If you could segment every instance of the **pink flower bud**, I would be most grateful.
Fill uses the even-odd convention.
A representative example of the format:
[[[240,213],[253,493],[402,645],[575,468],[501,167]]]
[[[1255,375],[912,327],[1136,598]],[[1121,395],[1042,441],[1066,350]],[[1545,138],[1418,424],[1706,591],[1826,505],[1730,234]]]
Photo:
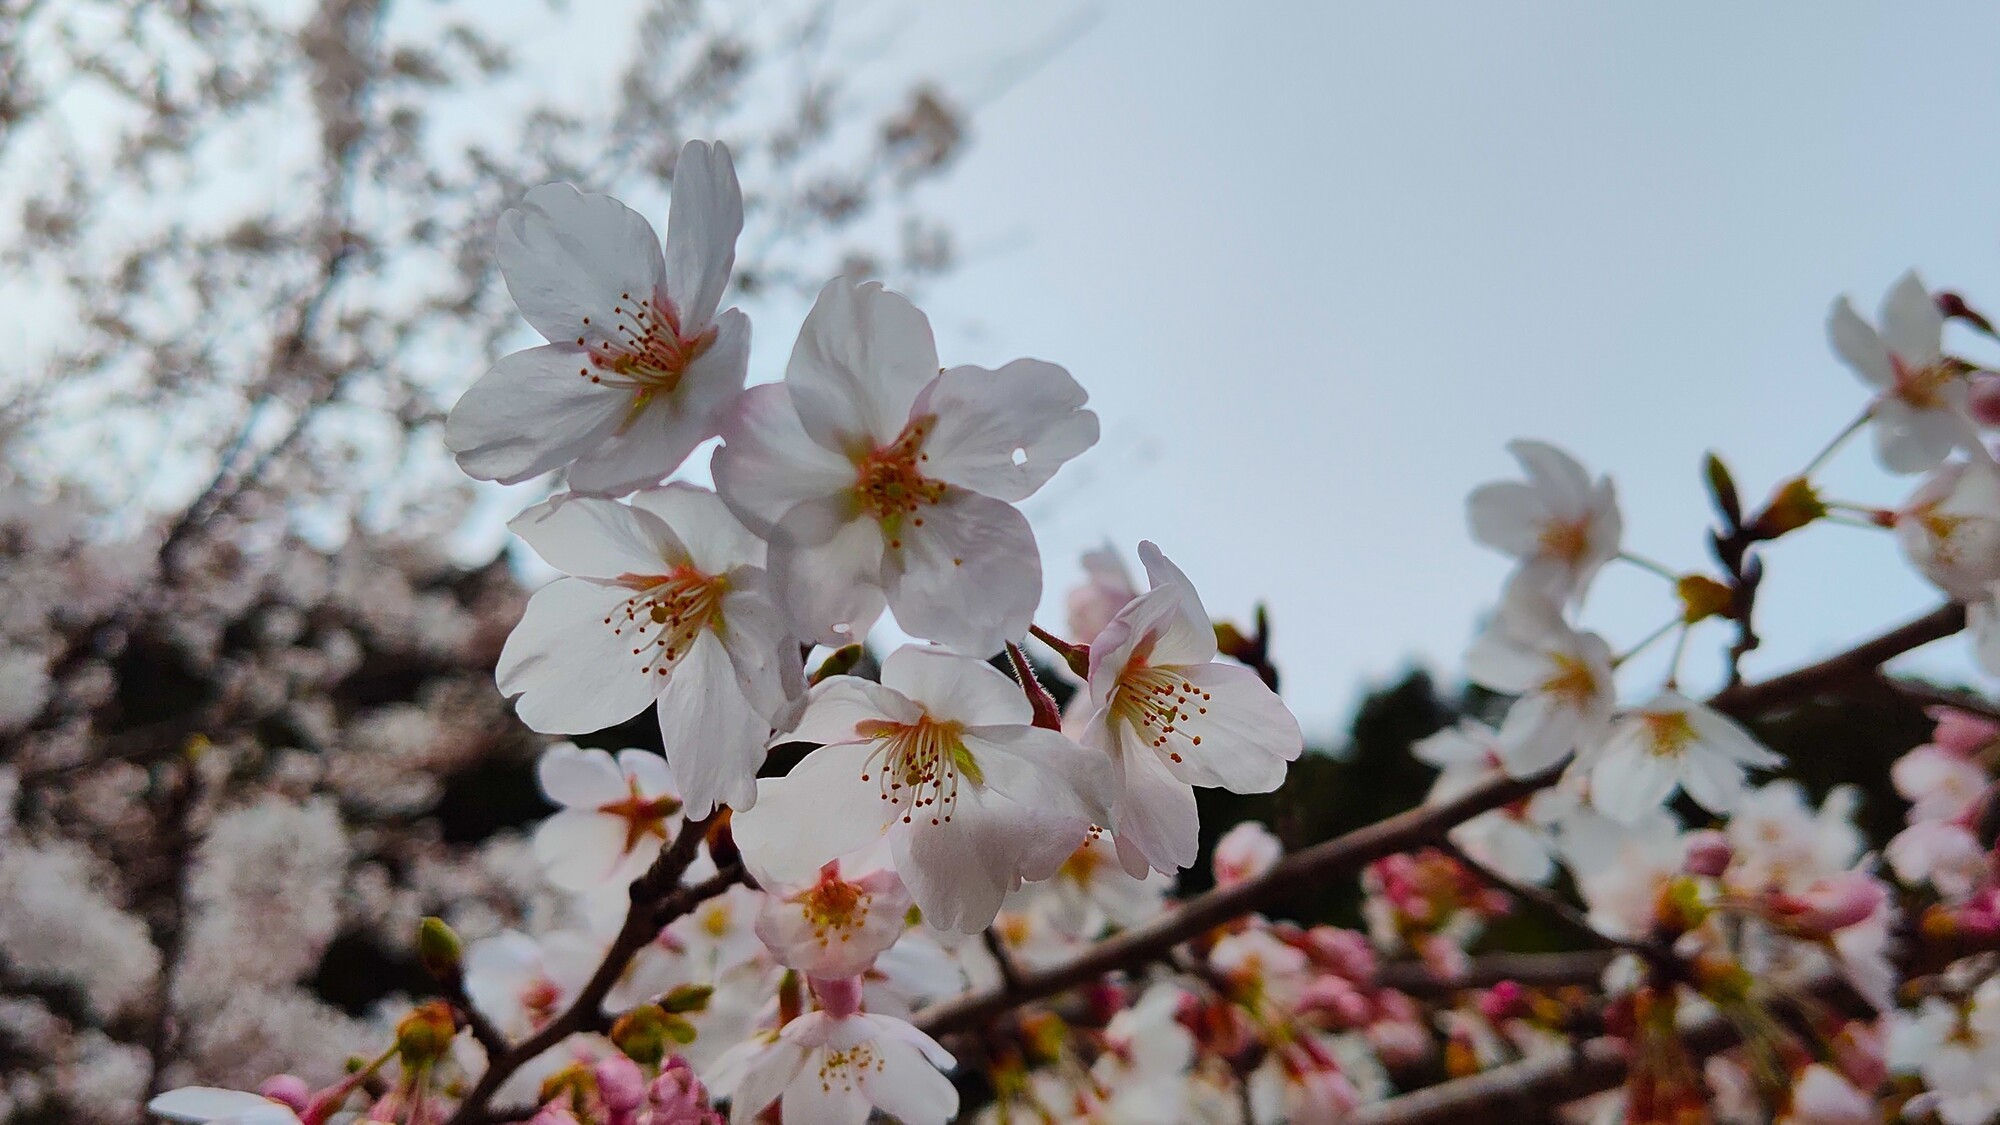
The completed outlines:
[[[1359,932],[1322,925],[1314,927],[1306,935],[1308,949],[1315,962],[1353,982],[1371,982],[1378,968],[1375,952],[1367,937]]]
[[[1869,919],[1886,906],[1888,890],[1878,881],[1862,872],[1848,872],[1818,880],[1800,894],[1775,893],[1767,901],[1775,914],[1797,931],[1810,936],[1826,936]]]
[[[841,978],[811,978],[812,988],[822,1007],[828,1014],[836,1018],[845,1018],[860,1012],[863,988],[861,977]]]
[[[1300,992],[1296,1005],[1298,1012],[1324,1013],[1339,1027],[1358,1027],[1366,1024],[1373,1014],[1373,1006],[1365,995],[1350,981],[1342,977],[1328,974],[1317,976]]]
[[[569,1108],[566,1097],[551,1102],[543,1106],[530,1120],[529,1125],[581,1125]]]
[[[1974,422],[1983,427],[2000,427],[2000,375],[1980,371],[1970,377],[1967,398],[1967,405]]]
[[[1517,982],[1508,980],[1499,982],[1479,998],[1479,1010],[1488,1020],[1496,1023],[1520,1016],[1525,1010],[1526,990]]]
[[[303,1079],[289,1074],[279,1074],[269,1078],[257,1089],[260,1096],[282,1104],[301,1114],[306,1112],[312,1098],[311,1088]]]
[[[1726,870],[1733,856],[1733,850],[1725,834],[1714,830],[1700,830],[1690,833],[1687,839],[1683,868],[1688,874],[1709,877],[1718,877]]]
[[[1367,1029],[1366,1037],[1386,1065],[1393,1068],[1414,1065],[1428,1056],[1431,1049],[1431,1038],[1421,1021],[1399,1020],[1378,1021]]]
[[[1952,707],[1942,706],[1931,709],[1930,716],[1937,723],[1931,740],[1935,745],[1959,754],[1969,756],[1976,754],[2000,737],[2000,723],[1986,717]]]
[[[652,1114],[651,1125],[720,1125],[722,1118],[710,1107],[707,1092],[685,1060],[679,1056],[669,1058],[648,1091]]]
[[[622,1054],[612,1054],[598,1061],[593,1069],[599,1093],[608,1109],[618,1114],[634,1112],[644,1105],[647,1095],[645,1075],[636,1062]]]
[[[1263,824],[1248,820],[1235,826],[1217,842],[1213,857],[1215,879],[1217,886],[1228,886],[1244,882],[1267,872],[1283,855],[1282,843]]]

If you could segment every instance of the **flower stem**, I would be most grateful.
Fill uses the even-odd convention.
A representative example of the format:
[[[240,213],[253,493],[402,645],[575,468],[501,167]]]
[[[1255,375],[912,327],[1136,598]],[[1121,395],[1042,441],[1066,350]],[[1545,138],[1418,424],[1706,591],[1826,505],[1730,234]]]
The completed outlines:
[[[1815,472],[1854,434],[1868,421],[1872,414],[1872,408],[1864,408],[1851,422],[1835,435],[1828,442],[1807,464],[1798,475],[1801,479],[1808,478]]]

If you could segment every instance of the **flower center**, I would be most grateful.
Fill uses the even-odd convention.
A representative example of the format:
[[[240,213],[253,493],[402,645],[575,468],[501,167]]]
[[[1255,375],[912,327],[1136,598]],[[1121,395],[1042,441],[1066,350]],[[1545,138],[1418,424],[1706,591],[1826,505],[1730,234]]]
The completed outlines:
[[[831,934],[837,932],[840,942],[851,940],[851,931],[859,928],[867,918],[871,896],[866,895],[860,886],[834,877],[823,876],[819,882],[801,898],[800,904],[803,917],[812,926],[815,939],[823,945],[829,942]]]
[[[957,722],[941,722],[926,716],[907,726],[878,720],[857,723],[857,733],[877,741],[864,765],[863,782],[874,780],[880,785],[881,797],[903,810],[902,823],[911,824],[914,816],[928,810],[932,825],[949,822],[956,802],[961,774],[975,785],[983,783],[982,772],[961,738],[965,726]]]
[[[1113,693],[1111,708],[1113,718],[1131,724],[1153,749],[1165,749],[1171,736],[1178,734],[1194,746],[1202,745],[1200,734],[1189,735],[1181,727],[1207,712],[1206,704],[1212,697],[1172,669],[1145,665],[1135,658],[1122,675]],[[1168,750],[1168,757],[1174,762],[1182,762],[1182,754]]]
[[[582,323],[600,337],[593,343],[586,334],[578,336],[576,344],[586,350],[590,365],[579,368],[579,375],[594,383],[632,390],[635,398],[618,430],[622,433],[631,427],[655,395],[673,393],[690,365],[713,345],[719,334],[713,324],[693,335],[684,334],[677,309],[664,291],[657,292],[649,299],[635,299],[631,293],[622,294],[609,326],[593,324],[587,316]]]
[[[1572,567],[1582,559],[1588,548],[1588,522],[1582,519],[1574,520],[1551,520],[1541,526],[1539,534],[1539,544],[1542,554]]]
[[[1555,653],[1551,658],[1556,670],[1541,683],[1540,690],[1561,700],[1572,707],[1580,710],[1588,706],[1598,693],[1597,677],[1585,661],[1566,653]]]
[[[603,623],[633,643],[632,655],[645,657],[642,674],[664,677],[689,650],[702,629],[722,629],[722,601],[729,585],[724,577],[705,575],[691,566],[684,565],[665,575],[623,574],[616,581],[636,593],[603,619]]]
[[[1058,875],[1080,885],[1088,885],[1097,873],[1105,864],[1105,859],[1099,850],[1087,842],[1086,845],[1077,849],[1063,864],[1059,870]]]
[[[1896,382],[1892,394],[1914,408],[1929,410],[1941,409],[1947,406],[1943,392],[1959,375],[1959,368],[1949,360],[1942,358],[1922,367],[1910,367],[1901,358],[1891,354],[1891,360]]]
[[[843,1091],[853,1091],[866,1073],[871,1070],[880,1073],[884,1068],[884,1062],[877,1054],[871,1041],[863,1041],[841,1049],[826,1049],[817,1070],[824,1091],[829,1093],[837,1087]]]
[[[1697,740],[1697,735],[1685,712],[1647,712],[1640,716],[1646,728],[1652,754],[1658,757],[1671,757],[1678,756]]]
[[[642,839],[650,835],[664,841],[667,837],[665,819],[680,810],[681,802],[670,796],[647,798],[641,792],[637,779],[628,777],[628,795],[619,800],[599,806],[599,813],[620,817],[626,821],[626,837],[623,848],[624,852],[630,853]]]
[[[922,446],[935,423],[935,416],[924,416],[911,421],[892,444],[863,451],[854,457],[857,478],[852,489],[860,508],[880,524],[891,548],[901,548],[899,535],[903,520],[910,517],[913,526],[921,527],[925,520],[917,514],[924,505],[934,505],[944,497],[945,483],[925,478],[919,465],[929,459]]]

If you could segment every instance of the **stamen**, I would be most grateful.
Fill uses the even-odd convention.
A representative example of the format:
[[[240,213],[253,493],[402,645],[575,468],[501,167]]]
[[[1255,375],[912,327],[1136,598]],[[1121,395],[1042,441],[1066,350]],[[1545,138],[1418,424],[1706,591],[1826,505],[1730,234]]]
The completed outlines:
[[[941,722],[926,716],[907,726],[878,720],[857,725],[857,733],[877,740],[865,763],[861,781],[876,780],[882,798],[902,809],[902,823],[909,824],[928,810],[931,825],[949,823],[957,801],[961,774],[976,785],[984,781],[978,766],[962,741],[963,723]]]
[[[1111,706],[1114,718],[1130,723],[1154,750],[1166,750],[1167,757],[1176,763],[1184,760],[1180,751],[1168,749],[1171,738],[1177,735],[1190,746],[1199,747],[1203,738],[1184,729],[1198,715],[1207,714],[1206,703],[1212,700],[1212,694],[1202,690],[1172,669],[1148,666],[1135,659],[1128,667],[1114,690]]]
[[[663,290],[643,299],[622,293],[610,324],[590,327],[599,337],[593,342],[587,334],[577,337],[577,345],[587,350],[588,364],[579,368],[579,375],[593,383],[633,391],[634,401],[620,430],[627,429],[655,396],[674,392],[690,365],[715,343],[719,331],[712,325],[693,335],[684,334],[678,311]],[[591,326],[591,320],[585,317],[583,325]]]
[[[665,575],[620,575],[618,583],[637,592],[602,620],[616,635],[630,640],[632,656],[646,656],[640,671],[650,679],[663,678],[690,649],[703,628],[720,628],[723,598],[727,591],[727,581],[719,576],[709,576],[686,564]]]

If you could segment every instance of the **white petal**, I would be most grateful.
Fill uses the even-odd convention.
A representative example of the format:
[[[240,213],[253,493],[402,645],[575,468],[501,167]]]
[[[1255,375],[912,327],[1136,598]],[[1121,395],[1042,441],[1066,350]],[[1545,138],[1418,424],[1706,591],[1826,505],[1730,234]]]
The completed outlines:
[[[1168,762],[1168,768],[1183,780],[1196,785],[1220,787],[1239,794],[1270,793],[1284,781],[1287,765],[1303,751],[1303,737],[1296,719],[1280,699],[1248,668],[1216,663],[1174,669],[1195,689],[1181,706],[1186,718],[1175,721],[1176,731],[1165,747],[1181,755],[1181,763]]]
[[[1924,367],[1941,357],[1941,341],[1945,320],[1934,300],[1915,272],[1904,273],[1885,296],[1880,317],[1882,341],[1909,367]]]
[[[780,1040],[752,1053],[733,1089],[717,1091],[731,1094],[731,1120],[734,1125],[745,1125],[756,1120],[759,1114],[774,1101],[806,1064],[806,1051],[795,1044]]]
[[[788,736],[793,740],[828,744],[867,739],[856,730],[860,724],[884,721],[902,725],[914,724],[923,716],[922,708],[892,688],[853,676],[836,676],[817,684],[809,691],[806,704],[797,724]]]
[[[1114,766],[1118,791],[1114,800],[1112,829],[1122,853],[1127,846],[1141,853],[1154,868],[1168,874],[1192,865],[1197,857],[1199,821],[1193,789],[1173,776],[1156,754],[1128,731],[1120,731],[1120,754]]]
[[[818,1072],[820,1055],[808,1056],[807,1066],[785,1088],[782,1099],[784,1125],[864,1125],[872,1115],[872,1106],[859,1088],[847,1084],[845,1075],[837,1076],[831,1081],[823,1080]]]
[[[626,851],[627,825],[622,817],[569,808],[550,817],[538,827],[533,838],[533,852],[551,883],[566,890],[583,891],[604,884],[617,868]]]
[[[824,286],[805,322],[788,364],[785,381],[805,432],[826,449],[845,450],[860,444],[871,449],[894,441],[907,424],[920,391],[940,372],[928,319],[905,298],[877,283],[838,278]]]
[[[1879,389],[1889,389],[1894,385],[1895,375],[1888,348],[1876,331],[1858,316],[1844,296],[1834,303],[1829,313],[1828,326],[1829,337],[1835,352],[1870,384]]]
[[[563,495],[535,504],[510,520],[508,527],[545,561],[567,575],[611,580],[624,575],[658,576],[668,573],[687,553],[673,531],[654,515],[616,501],[593,497]]]
[[[733,816],[734,836],[749,864],[778,883],[811,878],[825,862],[853,852],[880,837],[896,810],[893,803],[882,799],[876,780],[862,781],[873,748],[870,744],[827,745],[807,755],[786,777],[760,780],[756,806]]]
[[[714,344],[688,367],[674,391],[652,395],[633,417],[629,405],[618,430],[589,452],[577,458],[565,481],[573,491],[617,497],[656,483],[680,468],[694,448],[719,431],[718,410],[743,388],[749,348],[748,319],[735,309],[717,320],[718,336]],[[628,396],[628,404],[636,404],[636,396]]]
[[[866,1020],[878,1040],[907,1044],[917,1049],[934,1069],[949,1070],[957,1064],[950,1052],[928,1034],[903,1019],[877,1014],[865,1014],[859,1018]]]
[[[798,505],[772,534],[769,572],[786,615],[788,627],[798,638],[835,647],[863,640],[879,618],[888,601],[881,584],[884,546],[879,526],[863,518],[836,524],[833,536],[811,544],[799,541],[819,534],[843,499],[837,497]]]
[[[1576,749],[1584,724],[1577,712],[1562,701],[1541,692],[1518,698],[1509,708],[1497,736],[1504,767],[1511,777],[1524,777],[1552,766],[1565,755]]]
[[[725,595],[718,634],[728,654],[743,695],[770,722],[775,722],[804,689],[799,642],[792,638],[762,571],[745,568],[732,573],[730,591]]]
[[[689,141],[682,149],[673,171],[664,270],[668,290],[679,308],[684,330],[691,330],[713,318],[731,274],[737,240],[743,225],[743,206],[741,192],[728,148],[720,142]]]
[[[991,924],[1017,873],[1008,867],[1020,844],[1018,825],[1005,818],[990,816],[980,802],[962,792],[951,820],[937,824],[921,821],[901,826],[890,834],[897,869],[928,924],[954,933],[977,933]]]
[[[252,1093],[209,1087],[183,1087],[157,1095],[146,1105],[150,1113],[190,1122],[200,1122],[221,1119],[264,1125],[268,1122],[297,1122],[298,1118],[289,1108]]]
[[[624,799],[629,794],[624,774],[608,752],[598,749],[583,749],[568,743],[559,743],[546,749],[537,763],[537,776],[542,791],[551,801],[567,806],[594,810],[604,805]]]
[[[964,744],[982,772],[984,785],[1023,806],[1058,816],[1071,816],[1084,823],[1079,828],[1107,820],[1111,796],[1110,762],[1104,754],[1084,748],[1059,733],[1030,726],[990,726],[970,728],[963,735]]]
[[[1530,485],[1552,515],[1572,519],[1586,515],[1594,494],[1588,473],[1579,462],[1562,450],[1547,443],[1523,439],[1508,442],[1508,450],[1522,466]]]
[[[1726,757],[1702,747],[1689,750],[1681,762],[1680,786],[1695,802],[1711,812],[1726,813],[1734,809],[1743,795],[1745,785],[1743,765]]]
[[[1900,399],[1885,397],[1875,403],[1873,428],[1879,462],[1889,471],[1904,474],[1927,472],[1938,467],[1959,447],[1977,448],[1977,438],[1968,421],[1949,409],[1913,409]]]
[[[925,444],[927,476],[998,499],[1015,503],[1035,493],[1065,463],[1096,443],[1099,433],[1098,416],[1082,407],[1089,397],[1064,368],[1038,360],[1018,359],[995,371],[970,366],[953,368],[935,377],[915,408],[938,419]]]
[[[1191,579],[1150,541],[1141,541],[1138,554],[1147,572],[1151,590],[1171,593],[1177,604],[1176,614],[1162,622],[1147,660],[1155,664],[1200,664],[1213,659],[1217,652],[1212,622]]]
[[[1020,685],[986,662],[940,649],[905,644],[882,661],[881,683],[919,704],[930,716],[971,726],[994,724],[1026,724],[1032,721],[1032,709]]]
[[[581,579],[563,577],[533,594],[520,624],[508,638],[496,669],[496,681],[503,696],[521,695],[515,706],[520,719],[538,732],[575,734],[597,731],[630,719],[653,701],[659,688],[642,664],[643,656],[634,656],[629,635],[614,632],[623,622],[625,590],[598,586]],[[618,625],[604,623],[608,616]]]
[[[646,219],[611,196],[583,193],[567,183],[552,183],[530,190],[519,208],[508,210],[500,220],[497,244],[499,264],[509,290],[524,318],[548,339],[564,343],[586,332],[585,317],[602,326],[628,293],[641,300],[653,296],[665,274],[659,239]]]
[[[757,798],[756,774],[763,761],[770,729],[767,719],[744,698],[728,655],[712,632],[705,630],[698,635],[685,658],[675,667],[661,695],[657,712],[665,750],[691,818],[703,818],[718,804],[728,804],[739,812],[750,807]]]
[[[878,1041],[876,1050],[881,1069],[863,1074],[863,1084],[868,1098],[877,1108],[906,1125],[944,1125],[956,1116],[959,1104],[958,1094],[952,1083],[933,1066],[916,1047],[903,1042]]]
[[[787,513],[801,503],[847,492],[856,484],[856,466],[842,455],[816,444],[802,428],[789,391],[783,383],[749,387],[718,415],[718,428],[726,443],[713,455],[712,470],[719,496],[751,531],[766,536]]]
[[[1713,709],[1694,702],[1686,709],[1688,720],[1703,744],[1730,759],[1752,768],[1771,769],[1783,765],[1783,758],[1760,743],[1751,733],[1733,720]]]
[[[1527,484],[1517,481],[1500,481],[1478,486],[1467,498],[1467,518],[1471,536],[1475,541],[1515,558],[1532,557],[1540,547],[1541,525],[1548,515],[1540,500]]]
[[[762,566],[765,556],[764,542],[745,528],[714,492],[686,482],[672,482],[660,487],[642,490],[631,497],[631,507],[654,515],[670,527],[697,569],[707,575],[722,575],[739,566]]]
[[[1649,813],[1658,809],[1673,792],[1679,780],[1676,762],[1647,752],[1636,747],[1604,752],[1591,772],[1591,801],[1599,811],[1614,819],[1627,824],[1636,823]]]
[[[986,656],[1025,636],[1041,594],[1041,566],[1033,534],[1026,518],[1008,503],[950,487],[940,502],[923,509],[923,527],[907,520],[882,559],[888,602],[901,628],[913,635],[945,644],[969,655]]]
[[[462,395],[446,420],[443,438],[462,471],[475,478],[512,485],[555,470],[590,452],[610,437],[628,412],[633,397],[628,391],[593,382],[579,370],[588,366],[587,356],[571,344],[544,345],[504,356]]]
[[[680,788],[671,766],[661,754],[638,748],[629,748],[619,752],[616,757],[617,766],[623,776],[636,785],[640,794],[649,799],[664,796],[679,797]]]

